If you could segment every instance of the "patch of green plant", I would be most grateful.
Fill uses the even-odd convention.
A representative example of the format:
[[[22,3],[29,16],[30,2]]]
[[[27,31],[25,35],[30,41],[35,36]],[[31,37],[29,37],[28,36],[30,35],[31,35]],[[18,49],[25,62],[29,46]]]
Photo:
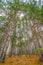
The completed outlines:
[[[1,16],[0,15],[0,20],[3,21],[5,21],[5,17]]]
[[[6,29],[4,27],[0,27],[0,31],[4,31]]]
[[[43,48],[37,48],[36,51],[38,53],[43,52]]]

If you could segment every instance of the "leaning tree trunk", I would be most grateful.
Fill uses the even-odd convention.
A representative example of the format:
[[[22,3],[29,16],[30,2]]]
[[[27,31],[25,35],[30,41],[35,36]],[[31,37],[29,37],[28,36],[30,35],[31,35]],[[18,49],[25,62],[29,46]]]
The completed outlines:
[[[3,61],[5,57],[6,52],[9,44],[7,43],[8,39],[9,36],[6,34],[5,33],[5,38],[3,42],[1,43],[3,43],[1,47],[0,56],[0,62],[4,62]]]
[[[12,34],[13,30],[13,25],[11,21],[8,25],[8,28],[7,26],[4,32],[4,36],[3,34],[4,40],[3,39],[2,44],[0,52],[0,62],[3,62],[5,58],[7,50],[9,46],[9,43],[10,39],[9,39]],[[11,46],[11,43],[10,44]],[[11,50],[11,49],[10,48],[10,50]]]
[[[36,31],[36,27],[38,26],[36,26],[38,23],[36,25],[33,23],[32,31],[34,35],[35,38],[36,36],[36,40],[38,44],[39,45],[35,44],[36,48],[43,48],[43,42],[41,34],[38,33],[39,31],[37,27],[38,32]],[[40,60],[43,61],[43,52],[40,53],[39,51]],[[36,19],[36,21],[37,21],[37,20]],[[35,22],[35,21],[34,20],[34,22]],[[41,41],[40,42],[40,40],[41,40]]]

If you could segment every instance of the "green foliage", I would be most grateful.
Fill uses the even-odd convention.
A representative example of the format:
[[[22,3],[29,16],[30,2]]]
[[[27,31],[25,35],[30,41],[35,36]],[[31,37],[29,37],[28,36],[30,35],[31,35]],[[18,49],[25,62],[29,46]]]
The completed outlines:
[[[36,54],[37,53],[43,52],[43,48],[37,48],[36,50]]]
[[[2,0],[0,0],[0,8],[2,8],[3,4]]]
[[[0,33],[0,44],[2,40],[2,35]]]
[[[0,15],[0,20],[3,21],[5,21],[5,17],[1,16]]]
[[[39,23],[43,25],[43,6],[41,6],[39,17]]]
[[[32,0],[34,1],[29,4],[30,3],[21,3],[21,5],[19,0],[17,1],[12,2],[14,3],[8,2],[10,7],[9,7],[12,12],[14,9],[14,12],[20,11],[19,10],[27,13],[28,12],[27,16],[25,16],[25,19],[28,15],[28,19],[35,19],[39,20],[39,19],[43,21],[43,6],[41,6],[41,11],[40,8],[37,4],[35,0]]]
[[[0,27],[0,31],[4,32],[3,31],[6,29],[4,27]]]
[[[13,11],[18,11],[20,8],[20,3],[17,1],[18,2],[14,1],[13,3],[8,1],[9,8],[11,11],[15,10]]]

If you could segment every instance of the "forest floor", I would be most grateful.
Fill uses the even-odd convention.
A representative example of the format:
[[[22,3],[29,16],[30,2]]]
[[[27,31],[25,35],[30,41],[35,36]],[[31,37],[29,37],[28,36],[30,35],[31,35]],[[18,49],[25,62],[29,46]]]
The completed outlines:
[[[11,57],[7,56],[6,57],[4,63],[0,63],[0,65],[43,65],[43,62],[39,60],[39,56],[37,55],[27,55],[15,56],[12,55]]]

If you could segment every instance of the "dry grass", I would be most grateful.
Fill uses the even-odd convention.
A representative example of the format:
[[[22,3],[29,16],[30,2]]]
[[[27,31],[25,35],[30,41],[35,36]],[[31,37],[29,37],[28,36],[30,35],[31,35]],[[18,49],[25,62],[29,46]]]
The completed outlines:
[[[43,62],[39,61],[39,56],[37,55],[32,55],[28,56],[30,55],[25,56],[27,55],[17,56],[13,56],[12,54],[12,57],[6,56],[5,61],[4,63],[0,63],[0,65],[43,65]]]

